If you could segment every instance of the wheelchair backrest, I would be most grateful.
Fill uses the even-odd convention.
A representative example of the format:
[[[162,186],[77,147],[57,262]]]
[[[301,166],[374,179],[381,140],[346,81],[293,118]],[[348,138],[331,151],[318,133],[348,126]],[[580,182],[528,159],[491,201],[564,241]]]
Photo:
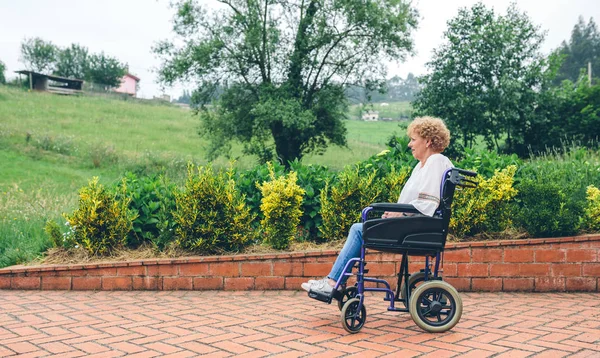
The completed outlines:
[[[441,187],[440,204],[436,212],[439,215],[444,219],[446,229],[448,226],[451,214],[451,208],[454,195],[457,186],[468,188],[473,188],[477,186],[477,182],[469,178],[474,178],[477,174],[474,172],[458,168],[450,168],[445,171],[442,178]]]

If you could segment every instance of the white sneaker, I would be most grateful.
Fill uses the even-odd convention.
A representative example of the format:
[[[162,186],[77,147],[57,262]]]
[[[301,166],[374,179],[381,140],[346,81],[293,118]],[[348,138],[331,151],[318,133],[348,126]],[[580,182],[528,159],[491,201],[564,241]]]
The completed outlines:
[[[302,283],[301,286],[305,291],[310,292],[311,287],[320,283],[328,280],[328,278],[326,276],[325,278],[318,280],[308,280],[308,282]]]

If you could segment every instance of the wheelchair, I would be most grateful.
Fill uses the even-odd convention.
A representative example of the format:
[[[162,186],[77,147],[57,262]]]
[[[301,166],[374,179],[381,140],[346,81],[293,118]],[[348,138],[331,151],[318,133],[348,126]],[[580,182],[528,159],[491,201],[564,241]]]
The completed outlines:
[[[363,227],[363,244],[361,248],[360,257],[351,259],[346,265],[343,275],[339,278],[330,295],[325,295],[320,292],[309,291],[308,296],[330,304],[335,299],[341,312],[341,324],[348,333],[357,333],[362,329],[366,321],[365,292],[385,292],[385,301],[389,301],[388,311],[408,312],[417,326],[428,332],[444,332],[454,327],[461,318],[463,305],[461,298],[456,289],[448,283],[443,281],[440,271],[451,213],[452,200],[457,187],[475,188],[477,184],[473,179],[477,173],[457,168],[452,168],[445,171],[441,184],[440,205],[432,217],[420,215],[419,211],[410,204],[382,203],[374,203],[363,209],[361,216]],[[387,281],[367,276],[365,256],[367,249],[398,254],[402,256],[395,292]],[[409,273],[409,256],[425,257],[424,269],[412,274]],[[412,213],[416,215],[382,219],[372,214],[382,211]],[[356,276],[356,283],[353,287],[343,284],[343,277]],[[401,302],[405,307],[397,307],[395,302]],[[372,283],[367,288],[364,283]]]

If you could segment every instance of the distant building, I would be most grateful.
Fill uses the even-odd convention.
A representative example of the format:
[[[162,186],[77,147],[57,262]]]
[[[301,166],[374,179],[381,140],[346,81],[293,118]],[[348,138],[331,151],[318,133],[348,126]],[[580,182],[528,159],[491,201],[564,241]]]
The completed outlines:
[[[137,84],[138,84],[140,80],[141,79],[129,73],[127,73],[121,80],[121,85],[113,91],[115,91],[115,92],[127,94],[133,97],[137,97]]]
[[[27,76],[26,80],[31,90],[46,91],[52,93],[68,95],[82,93],[82,88],[84,81],[79,79],[66,78],[58,76],[44,74],[26,70],[16,71],[16,73]]]
[[[377,121],[379,118],[379,112],[377,111],[372,111],[371,110],[364,112],[362,115],[362,120],[367,121]]]

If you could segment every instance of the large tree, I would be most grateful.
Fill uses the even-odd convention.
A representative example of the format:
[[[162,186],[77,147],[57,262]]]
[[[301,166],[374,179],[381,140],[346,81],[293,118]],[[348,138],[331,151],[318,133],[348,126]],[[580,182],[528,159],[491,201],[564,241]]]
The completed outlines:
[[[226,88],[211,111],[202,106],[201,116],[204,132],[209,133],[212,145],[210,153],[215,156],[223,153],[233,139],[244,144],[246,153],[256,154],[263,160],[272,159],[274,154],[285,164],[310,152],[321,152],[330,144],[345,145],[345,128],[343,122],[347,106],[343,87],[350,83],[365,83],[371,88],[385,80],[385,64],[387,60],[401,60],[412,48],[411,32],[416,26],[416,13],[407,0],[395,0],[359,1],[355,0],[221,0],[211,9],[202,6],[193,0],[186,0],[175,3],[176,13],[173,29],[179,38],[157,44],[154,51],[164,60],[159,74],[163,83],[172,84],[177,81],[195,81],[199,88],[194,97],[199,102],[207,102],[218,84]]]
[[[413,105],[419,113],[432,114],[446,119],[454,135],[459,137],[461,146],[472,147],[476,135],[484,135],[489,148],[494,147],[512,152],[524,153],[523,128],[534,116],[539,94],[548,85],[551,67],[540,51],[545,34],[512,4],[505,15],[498,15],[479,2],[469,9],[462,8],[456,17],[449,21],[444,44],[434,51],[433,58],[427,65],[431,72],[420,80],[424,86]]]
[[[127,73],[127,65],[120,62],[118,59],[108,56],[103,51],[102,53],[89,55],[89,67],[87,72],[86,79],[93,82],[104,86],[108,88],[112,87],[116,87],[120,85],[122,77]]]
[[[58,51],[57,59],[54,74],[60,76],[69,78],[84,79],[89,70],[90,65],[89,63],[88,48],[76,44],[71,44],[71,46]]]
[[[567,79],[575,83],[579,78],[580,74],[583,70],[587,74],[588,67],[588,63],[592,63],[592,74],[596,77],[600,77],[600,34],[592,17],[586,25],[583,17],[579,17],[578,23],[573,28],[569,42],[564,41],[557,51],[563,58],[563,62],[558,72],[555,82],[557,84]]]
[[[21,44],[21,56],[20,60],[24,63],[27,69],[42,73],[49,73],[53,70],[58,52],[58,48],[50,41],[47,42],[40,38],[36,37],[37,38],[25,38]]]

